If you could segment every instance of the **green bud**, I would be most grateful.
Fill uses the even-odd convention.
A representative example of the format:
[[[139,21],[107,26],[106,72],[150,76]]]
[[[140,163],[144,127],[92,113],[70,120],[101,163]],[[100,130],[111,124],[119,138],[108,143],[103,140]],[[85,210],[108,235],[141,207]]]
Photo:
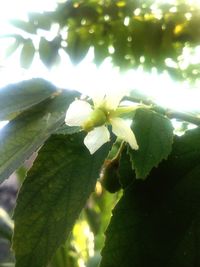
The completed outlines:
[[[84,126],[82,126],[84,130],[88,132],[92,130],[96,127],[101,126],[105,124],[107,119],[106,116],[105,112],[100,109],[95,109],[92,113],[88,119],[83,125]]]

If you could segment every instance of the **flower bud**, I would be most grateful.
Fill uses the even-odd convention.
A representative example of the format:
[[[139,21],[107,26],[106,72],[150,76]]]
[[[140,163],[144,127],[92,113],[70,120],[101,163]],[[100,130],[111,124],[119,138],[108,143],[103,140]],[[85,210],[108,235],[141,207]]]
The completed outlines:
[[[111,193],[114,193],[120,190],[121,188],[120,179],[118,171],[119,165],[118,159],[113,159],[115,160],[110,160],[106,161],[102,170],[100,181],[102,185],[105,189]]]
[[[95,109],[91,114],[89,118],[84,123],[82,127],[84,130],[88,132],[92,130],[96,127],[97,127],[101,126],[105,124],[107,119],[106,116],[106,114],[100,109]]]

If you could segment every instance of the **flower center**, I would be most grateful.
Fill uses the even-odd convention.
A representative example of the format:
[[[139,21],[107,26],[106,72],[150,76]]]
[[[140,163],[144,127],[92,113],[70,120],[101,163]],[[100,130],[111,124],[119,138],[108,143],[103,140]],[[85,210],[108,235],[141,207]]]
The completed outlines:
[[[105,124],[107,120],[107,117],[105,111],[99,108],[95,109],[94,109],[91,114],[89,118],[86,120],[82,126],[83,129],[88,132],[92,130],[96,127],[97,127],[101,126]]]

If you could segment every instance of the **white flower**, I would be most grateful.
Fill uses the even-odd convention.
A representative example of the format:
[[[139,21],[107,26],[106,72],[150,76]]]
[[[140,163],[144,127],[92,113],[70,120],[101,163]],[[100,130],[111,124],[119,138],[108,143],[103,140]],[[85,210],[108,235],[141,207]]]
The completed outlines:
[[[119,106],[120,102],[124,95],[124,92],[121,91],[117,92],[110,92],[106,93],[99,91],[91,95],[93,105],[84,100],[76,100],[71,103],[66,113],[65,123],[70,126],[80,126],[88,132],[84,140],[84,143],[89,150],[91,154],[95,153],[102,145],[110,140],[110,135],[109,131],[106,126],[107,124],[111,124],[112,128],[112,132],[119,138],[129,143],[132,149],[138,150],[138,145],[135,136],[130,127],[127,123],[126,120],[119,117],[120,112],[124,114],[128,110],[130,111],[128,107],[123,110],[123,108]]]

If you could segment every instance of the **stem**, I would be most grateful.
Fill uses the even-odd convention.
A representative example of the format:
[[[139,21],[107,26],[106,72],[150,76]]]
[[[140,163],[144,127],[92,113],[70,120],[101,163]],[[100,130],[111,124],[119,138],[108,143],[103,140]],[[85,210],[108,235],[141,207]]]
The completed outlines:
[[[180,120],[200,126],[200,117],[195,116],[188,113],[183,112],[179,112],[171,109],[166,108],[166,109],[158,105],[154,102],[150,100],[143,99],[136,97],[125,97],[124,100],[126,100],[139,103],[143,103],[143,104],[151,106],[153,110],[158,110],[160,109],[164,115],[171,119],[173,118],[176,119]]]
[[[121,156],[121,153],[123,150],[125,146],[125,143],[126,142],[122,141],[119,148],[117,153],[113,159],[112,158],[112,162],[114,160],[120,161],[119,160]]]
[[[200,126],[200,118],[194,116],[187,113],[179,112],[171,110],[168,110],[165,115],[170,118],[174,118],[177,119],[190,123],[194,124],[198,126]]]
[[[113,115],[117,117],[124,114],[129,113],[133,111],[137,110],[138,107],[136,106],[133,107],[131,106],[122,107],[124,106],[120,107],[118,107],[113,113]]]

